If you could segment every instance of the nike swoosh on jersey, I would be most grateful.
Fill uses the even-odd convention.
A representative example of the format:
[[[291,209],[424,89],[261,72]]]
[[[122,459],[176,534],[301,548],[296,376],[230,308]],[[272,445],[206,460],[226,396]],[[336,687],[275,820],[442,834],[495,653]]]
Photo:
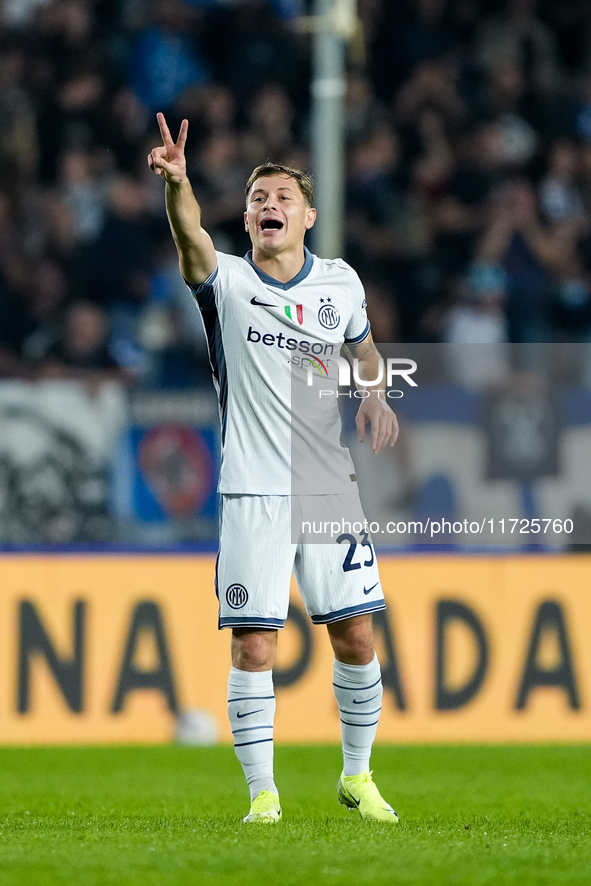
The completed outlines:
[[[353,704],[360,704],[368,702],[378,697],[379,693],[367,699],[358,700],[354,699],[353,700]]]
[[[370,593],[379,583],[378,581],[377,583],[376,583],[368,589],[367,590],[364,586],[363,593],[366,595]]]
[[[246,712],[244,713],[237,712],[237,718],[243,718],[260,712],[264,710],[262,709],[258,709],[258,710]]]
[[[262,306],[269,306],[276,307],[278,306],[274,303],[264,303],[257,300],[256,296],[254,296],[250,301],[251,305]]]

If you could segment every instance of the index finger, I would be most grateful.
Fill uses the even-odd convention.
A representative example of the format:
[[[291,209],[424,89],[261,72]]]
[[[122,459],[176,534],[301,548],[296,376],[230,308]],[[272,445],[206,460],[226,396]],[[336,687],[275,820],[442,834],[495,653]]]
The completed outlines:
[[[173,141],[167,124],[163,113],[158,111],[157,115],[157,119],[164,145],[173,145]]]

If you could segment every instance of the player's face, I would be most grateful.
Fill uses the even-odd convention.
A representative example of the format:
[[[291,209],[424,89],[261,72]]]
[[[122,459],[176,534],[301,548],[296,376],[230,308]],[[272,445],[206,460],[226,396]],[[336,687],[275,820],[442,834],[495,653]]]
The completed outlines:
[[[302,246],[305,233],[314,223],[316,216],[316,210],[309,207],[296,180],[288,175],[278,175],[261,177],[255,181],[249,194],[245,216],[245,225],[255,249],[274,254]]]

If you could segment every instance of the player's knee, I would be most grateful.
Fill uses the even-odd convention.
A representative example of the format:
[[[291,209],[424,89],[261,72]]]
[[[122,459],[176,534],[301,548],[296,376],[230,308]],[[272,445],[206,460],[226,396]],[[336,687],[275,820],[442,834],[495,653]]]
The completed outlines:
[[[232,665],[240,670],[253,671],[270,670],[274,665],[277,638],[277,631],[250,630],[246,629],[234,629],[232,639]]]
[[[357,643],[350,643],[346,644],[340,644],[334,648],[336,659],[344,664],[359,665],[364,665],[368,664],[373,660],[375,652],[372,645]]]
[[[374,650],[370,618],[363,616],[342,621],[332,625],[328,625],[329,634],[336,658],[343,663],[361,665],[368,664],[374,658]]]

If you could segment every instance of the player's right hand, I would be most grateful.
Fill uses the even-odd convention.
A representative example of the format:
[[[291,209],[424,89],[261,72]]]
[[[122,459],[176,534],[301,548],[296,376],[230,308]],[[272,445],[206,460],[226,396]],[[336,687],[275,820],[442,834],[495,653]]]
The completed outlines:
[[[187,138],[188,124],[187,118],[182,120],[177,141],[173,141],[163,113],[158,112],[157,118],[163,141],[163,145],[152,150],[148,156],[148,164],[154,173],[163,177],[169,183],[180,183],[186,179],[186,162],[184,150]]]

